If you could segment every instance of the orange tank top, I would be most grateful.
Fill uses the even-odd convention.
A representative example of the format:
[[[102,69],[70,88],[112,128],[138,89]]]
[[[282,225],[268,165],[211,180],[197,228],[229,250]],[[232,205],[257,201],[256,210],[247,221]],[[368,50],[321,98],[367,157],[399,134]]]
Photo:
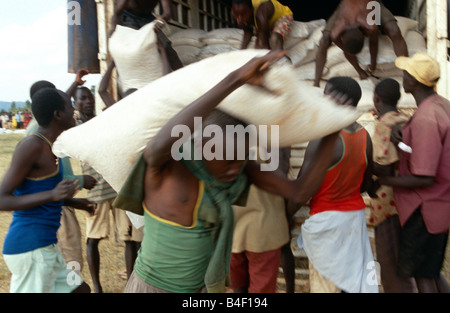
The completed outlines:
[[[326,211],[351,211],[365,209],[366,206],[361,195],[360,190],[367,164],[366,152],[367,138],[367,131],[362,128],[353,133],[343,130],[340,133],[339,138],[342,142],[343,146],[343,154],[340,160],[328,170],[323,182],[316,194],[310,199],[310,215]]]

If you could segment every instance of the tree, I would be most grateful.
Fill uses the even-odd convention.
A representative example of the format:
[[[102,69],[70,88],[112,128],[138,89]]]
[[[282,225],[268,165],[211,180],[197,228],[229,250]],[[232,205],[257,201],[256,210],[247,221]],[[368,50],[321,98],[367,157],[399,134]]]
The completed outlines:
[[[11,103],[10,112],[15,113],[17,112],[17,109],[15,101],[14,101]]]
[[[31,112],[31,104],[30,100],[26,100],[24,110],[25,111]]]

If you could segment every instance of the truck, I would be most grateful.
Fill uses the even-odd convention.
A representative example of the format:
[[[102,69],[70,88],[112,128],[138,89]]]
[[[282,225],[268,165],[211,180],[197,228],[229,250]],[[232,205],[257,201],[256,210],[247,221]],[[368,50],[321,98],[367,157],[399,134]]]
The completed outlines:
[[[108,35],[110,31],[110,22],[117,1],[112,0],[77,0],[82,9],[82,18],[86,22],[79,25],[69,25],[69,72],[74,73],[80,68],[84,67],[89,69],[91,73],[105,74],[110,56],[108,49]],[[450,27],[450,0],[403,0],[389,1],[382,1],[389,10],[396,16],[402,16],[417,21],[416,29],[425,39],[427,53],[438,61],[441,66],[441,77],[437,86],[437,92],[444,97],[450,99],[450,45],[449,37]],[[231,0],[172,0],[173,16],[169,23],[171,32],[192,28],[207,31],[224,28],[232,28],[236,27],[231,15]],[[327,19],[334,11],[339,4],[340,0],[314,1],[279,0],[284,4],[289,6],[293,10],[295,20],[304,22],[321,19]],[[306,255],[296,246],[296,238],[300,232],[301,225],[308,216],[309,207],[305,206],[297,212],[291,233],[292,237],[291,247],[296,258],[297,288],[303,289],[307,284],[308,269],[305,265]],[[292,147],[290,176],[294,179],[301,168],[307,142]],[[117,96],[118,92],[117,79],[114,75],[108,88]],[[417,108],[413,101],[407,106],[402,109],[413,111]],[[157,17],[161,12],[158,6],[154,12]],[[373,240],[373,229],[368,230]],[[280,274],[280,286],[284,284]],[[97,94],[96,100],[102,102]],[[73,5],[73,1],[68,1],[69,5]]]

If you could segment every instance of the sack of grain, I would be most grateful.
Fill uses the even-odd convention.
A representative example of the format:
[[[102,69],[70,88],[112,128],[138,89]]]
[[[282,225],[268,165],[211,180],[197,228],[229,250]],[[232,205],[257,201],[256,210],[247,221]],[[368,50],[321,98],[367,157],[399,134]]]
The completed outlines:
[[[154,26],[156,22],[152,22],[137,30],[119,25],[117,25],[116,29],[109,41],[109,50],[115,63],[119,78],[121,87],[123,91],[133,88],[141,88],[145,86],[163,75],[163,67],[156,43],[156,34],[154,31]]]
[[[222,54],[202,60],[173,72],[156,80],[116,103],[102,114],[83,124],[63,132],[54,143],[53,150],[57,156],[69,156],[89,164],[105,178],[115,190],[119,190],[126,179],[140,152],[144,150],[148,142],[168,120],[186,106],[194,101],[214,86],[232,71],[244,64],[253,57],[265,54],[266,50],[240,50]],[[279,145],[286,146],[312,140],[343,128],[357,119],[360,115],[355,109],[336,105],[332,100],[325,96],[320,88],[314,88],[298,80],[294,67],[287,62],[279,62],[271,67],[264,76],[264,83],[270,89],[276,91],[277,95],[268,93],[255,86],[245,85],[232,93],[219,104],[218,108],[250,124],[258,125],[279,125]]]

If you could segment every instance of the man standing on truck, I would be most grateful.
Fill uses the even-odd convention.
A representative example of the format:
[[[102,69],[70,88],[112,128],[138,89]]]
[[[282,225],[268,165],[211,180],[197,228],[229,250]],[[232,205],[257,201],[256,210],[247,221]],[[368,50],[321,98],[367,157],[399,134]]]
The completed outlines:
[[[361,51],[364,45],[365,37],[369,37],[369,48],[371,59],[367,71],[371,72],[375,71],[377,63],[378,47],[378,40],[380,32],[387,35],[392,41],[395,54],[398,56],[408,56],[408,51],[406,42],[401,33],[400,29],[394,16],[380,1],[360,0],[342,0],[336,11],[331,16],[328,20],[321,39],[316,57],[316,64],[314,86],[319,87],[320,81],[327,58],[327,50],[333,43],[343,50],[345,56],[358,73],[361,79],[365,79],[369,76],[367,72],[361,68],[356,55]],[[370,2],[374,2],[379,4],[379,24],[370,22]]]
[[[293,13],[290,8],[275,0],[232,0],[232,16],[236,21],[239,27],[244,30],[243,42],[241,46],[242,50],[247,48],[254,34],[256,34],[256,48],[278,50],[283,50],[284,41],[290,32],[292,24],[294,20]]]

